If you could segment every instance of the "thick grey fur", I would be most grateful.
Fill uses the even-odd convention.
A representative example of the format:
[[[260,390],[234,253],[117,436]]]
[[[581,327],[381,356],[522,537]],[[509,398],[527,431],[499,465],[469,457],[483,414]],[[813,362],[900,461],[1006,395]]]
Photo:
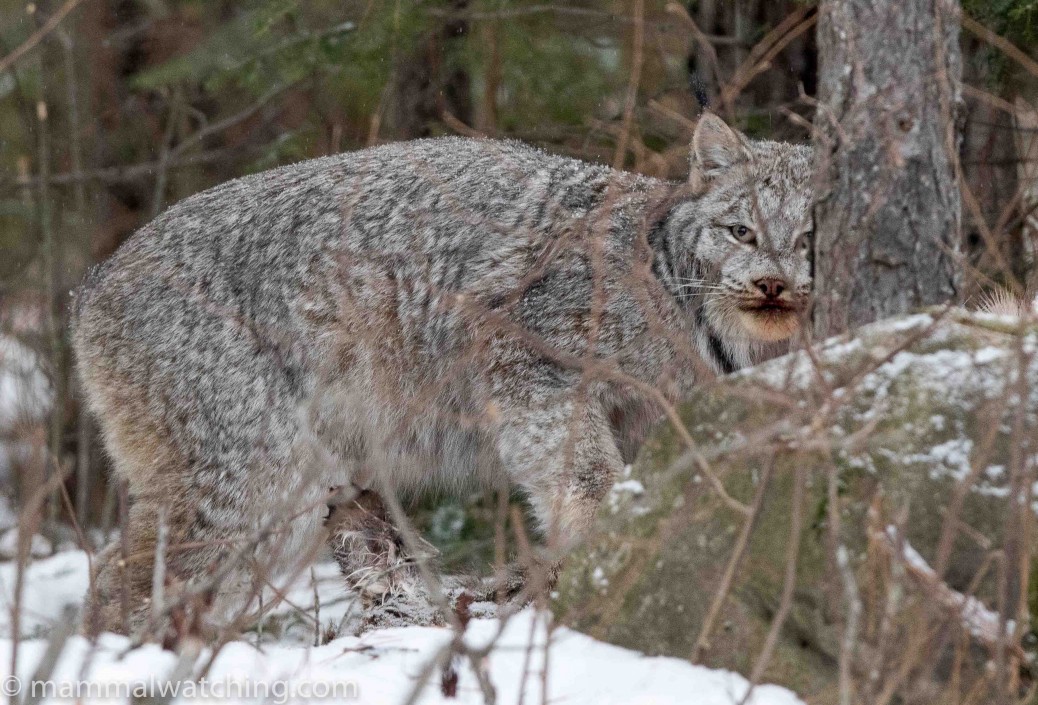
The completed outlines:
[[[802,232],[809,230],[811,153],[807,147],[748,140],[708,113],[695,133],[689,182],[666,182],[554,155],[517,142],[448,138],[399,143],[309,161],[234,180],[184,200],[142,228],[88,277],[76,300],[74,344],[87,399],[99,421],[118,476],[128,482],[132,501],[127,541],[131,560],[117,570],[114,547],[101,559],[95,601],[106,629],[121,627],[116,602],[126,580],[134,624],[143,622],[158,518],[163,512],[170,531],[168,571],[175,581],[196,581],[257,537],[265,571],[303,566],[320,540],[327,489],[349,485],[405,493],[507,482],[523,488],[556,556],[589,528],[597,506],[662,409],[694,385],[775,352],[796,329],[811,279]],[[233,601],[252,577],[242,568],[226,590]],[[767,300],[761,281],[783,281],[785,291]],[[756,244],[737,241],[739,224],[756,231]]]

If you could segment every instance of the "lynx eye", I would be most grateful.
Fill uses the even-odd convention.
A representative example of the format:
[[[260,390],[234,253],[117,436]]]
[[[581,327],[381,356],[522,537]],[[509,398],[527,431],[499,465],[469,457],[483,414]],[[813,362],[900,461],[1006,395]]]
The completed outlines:
[[[756,233],[748,227],[744,225],[735,225],[730,228],[730,231],[735,240],[743,244],[752,245],[756,243]]]
[[[813,246],[814,230],[802,232],[799,238],[799,243],[798,243],[800,252],[805,256],[811,256]]]

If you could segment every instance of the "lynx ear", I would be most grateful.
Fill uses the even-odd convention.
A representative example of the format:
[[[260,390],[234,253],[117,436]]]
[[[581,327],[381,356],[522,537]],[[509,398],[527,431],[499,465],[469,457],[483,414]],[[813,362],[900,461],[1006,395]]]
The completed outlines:
[[[747,145],[746,139],[739,133],[731,128],[719,117],[711,112],[704,112],[697,125],[692,138],[691,160],[693,173],[698,170],[706,174],[726,169],[736,164],[749,161],[751,157]]]

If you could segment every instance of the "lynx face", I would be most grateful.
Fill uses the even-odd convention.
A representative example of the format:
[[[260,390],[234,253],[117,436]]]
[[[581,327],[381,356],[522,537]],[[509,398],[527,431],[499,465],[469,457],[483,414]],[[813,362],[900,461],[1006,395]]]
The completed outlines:
[[[752,142],[709,113],[702,118],[693,139],[692,179],[700,197],[687,206],[688,218],[682,225],[682,239],[693,262],[706,316],[715,330],[733,339],[768,342],[785,340],[798,331],[810,294],[812,241],[811,194],[812,154],[808,146],[769,142]]]

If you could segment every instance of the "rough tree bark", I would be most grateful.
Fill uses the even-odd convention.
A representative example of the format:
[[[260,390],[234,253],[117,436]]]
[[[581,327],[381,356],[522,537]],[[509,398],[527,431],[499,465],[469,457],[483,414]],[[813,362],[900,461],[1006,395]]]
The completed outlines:
[[[815,140],[819,157],[819,200],[815,209],[816,242],[815,333],[824,336],[884,317],[955,299],[959,288],[957,263],[961,212],[956,163],[956,123],[960,102],[961,58],[958,44],[960,9],[958,0],[824,0],[818,30],[820,62],[819,93]]]

